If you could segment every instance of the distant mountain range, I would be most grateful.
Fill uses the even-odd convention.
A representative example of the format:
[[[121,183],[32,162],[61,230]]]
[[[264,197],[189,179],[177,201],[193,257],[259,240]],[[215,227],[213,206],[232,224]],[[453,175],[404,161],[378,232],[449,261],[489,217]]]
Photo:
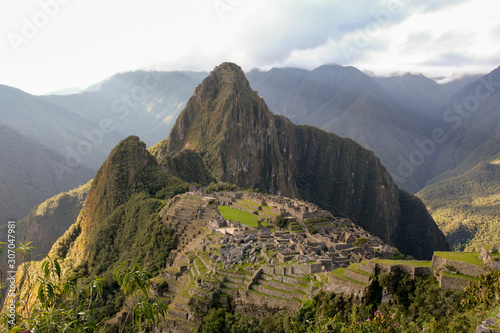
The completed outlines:
[[[122,139],[131,134],[139,134],[151,145],[159,141],[167,136],[173,123],[204,74],[175,72],[166,73],[134,72],[116,75],[77,94],[67,95],[34,96],[17,89],[0,85],[0,152],[0,225],[6,224],[8,219],[19,219],[28,214],[31,209],[48,198],[62,192],[70,190],[87,182],[106,158],[112,148]]]
[[[460,176],[482,162],[491,163],[500,152],[499,125],[499,68],[486,76],[468,76],[441,85],[423,75],[407,74],[384,78],[371,77],[352,67],[325,65],[311,71],[291,68],[273,69],[266,72],[254,70],[246,74],[251,86],[262,96],[273,113],[285,115],[294,123],[312,125],[344,137],[348,137],[374,152],[400,187],[414,194],[429,184],[439,183],[447,178]],[[186,104],[194,89],[208,73],[196,72],[154,72],[138,71],[119,74],[75,94],[63,95],[34,96],[8,86],[0,86],[0,126],[5,127],[2,143],[2,162],[0,166],[0,203],[3,220],[23,217],[35,205],[60,192],[69,190],[88,181],[115,145],[127,135],[138,135],[149,147],[167,137],[177,117]],[[37,172],[31,172],[28,167],[37,164]],[[464,105],[461,112],[455,105]],[[171,162],[171,169],[177,164]],[[23,148],[15,147],[22,143]]]
[[[470,82],[469,76],[443,85],[438,85],[435,81],[420,75],[409,74],[385,78],[370,77],[355,68],[330,65],[325,65],[312,71],[284,68],[263,72],[255,70],[248,73],[250,83],[264,98],[273,112],[287,116],[295,123],[312,125],[341,136],[351,138],[366,148],[374,151],[400,186],[411,192],[415,192],[424,187],[429,179],[435,176],[432,160],[426,160],[408,173],[406,167],[413,152],[420,151],[421,142],[430,136],[435,122],[442,117],[445,105],[454,94]]]
[[[137,136],[129,136],[114,147],[89,184],[73,191],[55,196],[37,207],[24,219],[19,222],[19,231],[23,233],[22,241],[34,240],[33,246],[39,247],[37,256],[46,252],[51,239],[56,235],[60,235],[50,248],[49,255],[54,258],[63,258],[62,271],[68,274],[81,276],[85,284],[96,276],[111,277],[114,269],[122,262],[129,259],[149,268],[155,275],[164,273],[166,263],[179,241],[172,230],[162,219],[159,214],[175,195],[186,192],[190,184],[207,185],[214,181],[231,183],[243,188],[257,188],[261,191],[308,200],[330,210],[334,216],[347,217],[414,258],[430,258],[434,250],[449,250],[447,242],[420,199],[398,188],[381,162],[373,153],[355,142],[307,125],[295,125],[282,115],[274,115],[268,108],[265,102],[250,86],[242,70],[236,64],[224,63],[211,72],[196,89],[176,121],[168,137],[149,149]],[[123,297],[116,292],[116,285],[110,284],[106,289],[106,304],[120,304],[103,308],[99,320],[112,317],[122,308]],[[41,261],[31,263],[29,270],[19,270],[19,297],[25,297],[31,291],[26,274],[41,275]],[[181,223],[199,223],[185,217]],[[72,225],[66,224],[74,218]]]
[[[84,166],[76,166],[70,170],[60,169],[65,162],[64,157],[33,140],[6,126],[0,124],[0,225],[5,225],[8,220],[16,220],[21,218],[25,215],[34,207],[49,197],[76,187],[93,177],[94,171]]]

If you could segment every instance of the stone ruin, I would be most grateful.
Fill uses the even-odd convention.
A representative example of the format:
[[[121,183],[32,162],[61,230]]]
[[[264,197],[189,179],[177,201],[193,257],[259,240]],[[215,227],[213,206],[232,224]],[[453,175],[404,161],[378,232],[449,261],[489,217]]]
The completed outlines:
[[[224,235],[220,242],[222,249],[219,255],[214,255],[213,259],[227,267],[245,263],[255,263],[261,258],[269,265],[289,263],[296,263],[305,264],[320,263],[321,271],[329,271],[339,267],[345,267],[356,261],[374,258],[388,258],[393,256],[394,252],[390,246],[384,244],[379,238],[372,235],[353,223],[348,219],[334,217],[330,212],[322,210],[316,205],[299,200],[273,195],[266,195],[258,193],[216,192],[209,196],[202,197],[205,202],[211,202],[210,197],[218,205],[232,206],[260,216],[263,206],[269,207],[272,215],[283,214],[291,222],[296,221],[300,225],[299,230],[283,231],[277,230],[273,232],[268,228],[263,227],[259,230],[243,225],[237,221],[232,222],[219,215],[207,222],[210,229]],[[255,204],[256,210],[250,211],[246,208],[238,205],[239,199]],[[310,234],[308,225],[318,230],[315,234]],[[200,194],[193,187],[192,195]],[[273,223],[269,218],[264,220]],[[364,240],[355,244],[358,239]]]
[[[482,247],[479,258],[482,259],[485,265],[493,270],[499,271],[500,269],[500,255],[499,251],[500,249],[500,245],[493,245],[489,247],[483,246]]]
[[[329,283],[330,278],[327,272],[370,258],[387,258],[393,256],[393,250],[379,239],[353,224],[350,220],[336,217],[314,205],[298,200],[255,193],[223,192],[207,195],[199,189],[192,187],[190,192],[172,198],[160,213],[164,223],[173,229],[178,239],[178,248],[172,251],[162,274],[164,281],[168,286],[168,290],[159,292],[170,301],[166,325],[174,331],[185,332],[192,331],[201,320],[201,315],[213,306],[235,306],[241,309],[256,307],[292,311],[297,310],[305,299],[312,297],[321,284]],[[253,214],[272,225],[256,229],[237,222],[232,222],[222,217],[218,209],[219,205],[230,206]],[[283,213],[287,220],[288,229],[282,230],[273,225],[272,217]]]

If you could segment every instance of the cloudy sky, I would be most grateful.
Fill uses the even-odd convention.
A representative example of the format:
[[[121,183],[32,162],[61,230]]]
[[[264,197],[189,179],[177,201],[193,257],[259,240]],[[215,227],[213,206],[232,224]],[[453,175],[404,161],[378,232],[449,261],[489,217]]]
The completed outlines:
[[[208,71],[223,61],[236,62],[245,69],[291,66],[312,69],[326,63],[355,66],[367,72],[383,75],[399,72],[420,72],[431,77],[447,77],[464,73],[487,73],[500,65],[500,1],[496,0],[301,0],[105,0],[3,0],[0,5],[0,62],[0,83],[16,87],[34,94],[40,94],[69,87],[86,87],[118,72],[140,69],[170,70],[179,69]]]

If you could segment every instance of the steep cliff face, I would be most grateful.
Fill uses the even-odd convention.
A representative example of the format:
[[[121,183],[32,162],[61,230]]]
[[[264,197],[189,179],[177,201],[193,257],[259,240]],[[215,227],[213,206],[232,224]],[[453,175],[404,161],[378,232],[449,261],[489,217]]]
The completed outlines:
[[[254,187],[270,193],[301,198],[315,203],[340,215],[347,216],[369,231],[375,233],[385,241],[404,248],[404,239],[398,232],[407,221],[400,217],[409,215],[401,212],[400,192],[387,171],[374,154],[349,139],[345,139],[310,126],[296,126],[285,117],[272,114],[261,97],[251,88],[241,69],[236,64],[224,63],[216,68],[197,88],[176,122],[168,138],[154,147],[152,151],[161,164],[167,164],[168,157],[189,149],[197,152],[217,180],[236,184],[242,187]],[[449,249],[445,239],[437,228],[439,242],[424,238],[425,248],[430,250]],[[415,237],[428,237],[419,231],[435,227],[434,220],[425,218],[422,226],[416,229]],[[408,249],[407,253],[419,258],[429,256],[426,251]],[[411,207],[416,218],[427,214],[425,207]]]
[[[148,233],[156,237],[155,231],[164,236],[159,242],[171,242],[171,235],[168,229],[160,222],[157,214],[163,205],[161,199],[186,190],[188,184],[162,170],[154,158],[148,151],[145,144],[137,137],[131,136],[121,142],[114,148],[106,161],[98,171],[92,183],[84,205],[76,222],[54,245],[51,250],[51,255],[71,259],[71,269],[78,269],[95,274],[106,271],[122,258],[136,257],[138,261],[143,260],[139,254],[151,250],[148,255],[155,255],[162,258],[166,256],[174,244],[161,247],[154,239],[147,242]]]
[[[177,120],[168,139],[152,148],[160,162],[164,164],[164,156],[176,154],[187,148],[198,152],[209,169],[218,180],[229,182],[244,187],[255,187],[288,196],[296,196],[296,187],[289,172],[289,167],[279,151],[277,127],[274,123],[275,119],[261,98],[250,87],[241,69],[233,64],[223,64],[210,74],[195,90],[194,94]]]

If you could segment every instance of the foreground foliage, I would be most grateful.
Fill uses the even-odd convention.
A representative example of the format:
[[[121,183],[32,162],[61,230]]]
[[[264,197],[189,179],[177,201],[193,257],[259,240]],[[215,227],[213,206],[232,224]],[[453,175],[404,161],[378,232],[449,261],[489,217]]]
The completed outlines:
[[[256,310],[254,315],[244,314],[223,308],[212,308],[204,318],[199,333],[235,333],[240,332],[261,333],[280,333],[297,332],[312,333],[335,332],[472,332],[481,321],[495,313],[486,311],[497,308],[500,304],[500,272],[491,272],[470,283],[464,291],[444,290],[438,287],[436,280],[432,277],[412,279],[404,272],[399,271],[381,275],[370,285],[363,299],[347,298],[331,293],[321,293],[305,303],[297,314],[277,313],[267,316],[261,316],[268,311]],[[3,332],[152,332],[167,315],[167,304],[153,293],[150,273],[139,264],[127,260],[115,268],[111,279],[95,278],[84,286],[82,276],[66,276],[63,272],[64,259],[48,257],[42,262],[41,273],[29,287],[36,288],[35,301],[29,304],[18,302],[15,325],[10,320],[6,312],[2,314],[2,324]],[[113,317],[120,311],[121,319],[110,325],[100,319],[111,305]],[[26,258],[32,248],[27,243],[17,250]],[[391,295],[389,302],[382,302],[383,290]],[[122,297],[119,306],[115,305],[119,293]]]
[[[98,320],[100,312],[98,308],[102,303],[104,292],[104,285],[117,283],[128,303],[130,311],[125,314],[125,319],[119,323],[119,332],[152,332],[161,317],[165,318],[167,314],[167,304],[156,296],[152,297],[151,282],[150,283],[151,274],[138,264],[133,264],[128,260],[118,266],[115,270],[113,276],[114,281],[110,281],[100,278],[95,278],[84,288],[79,287],[79,276],[63,276],[61,265],[64,259],[47,257],[42,264],[43,276],[36,276],[38,285],[35,302],[29,304],[21,301],[16,303],[16,312],[13,316],[4,311],[1,320],[1,332],[45,332],[49,333],[70,332],[105,332],[109,330],[115,331],[112,326],[107,326]]]
[[[494,272],[481,277],[478,282],[471,282],[464,292],[440,289],[435,278],[428,277],[412,280],[403,271],[381,276],[371,284],[364,299],[345,298],[339,295],[323,293],[306,302],[297,315],[277,314],[266,317],[255,315],[245,315],[221,308],[212,310],[205,316],[200,332],[205,333],[234,333],[241,332],[264,333],[270,332],[277,333],[300,332],[309,333],[342,332],[356,333],[375,332],[473,332],[478,324],[488,316],[487,308],[500,304],[500,272]],[[383,288],[393,295],[389,301],[382,304],[381,299]]]

